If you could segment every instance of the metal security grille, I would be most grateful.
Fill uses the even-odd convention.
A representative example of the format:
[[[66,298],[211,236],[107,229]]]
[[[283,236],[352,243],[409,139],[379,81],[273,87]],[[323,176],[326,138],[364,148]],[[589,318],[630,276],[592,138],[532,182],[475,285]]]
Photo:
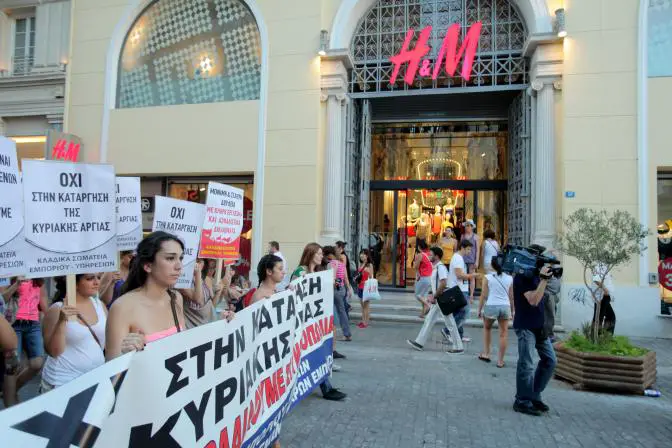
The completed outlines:
[[[530,199],[531,177],[531,101],[525,91],[515,98],[510,107],[509,114],[509,177],[508,208],[508,244],[526,245],[530,243],[531,225],[531,203]]]
[[[351,45],[351,50],[354,63],[349,89],[356,96],[376,96],[420,89],[433,89],[433,93],[448,89],[491,90],[518,89],[527,83],[527,62],[522,52],[527,36],[526,27],[517,10],[508,0],[379,0],[360,22]],[[403,66],[395,83],[389,83],[394,66],[388,59],[402,49],[407,30],[413,28],[416,32],[416,38],[411,43],[411,48],[415,45],[419,31],[428,26],[433,26],[429,44],[431,48],[427,58],[433,66],[447,30],[453,23],[461,25],[461,43],[469,27],[479,20],[483,26],[471,77],[468,82],[458,75],[450,77],[442,70],[435,81],[431,77],[418,77],[412,86],[403,81],[407,64]]]
[[[361,103],[354,101],[349,101],[347,107],[347,114],[345,163],[344,164],[345,169],[344,200],[345,204],[344,221],[344,240],[348,243],[347,250],[351,260],[356,260],[356,256],[359,240],[358,230],[360,211],[360,198],[359,194],[361,186],[361,147],[360,143],[361,113]]]

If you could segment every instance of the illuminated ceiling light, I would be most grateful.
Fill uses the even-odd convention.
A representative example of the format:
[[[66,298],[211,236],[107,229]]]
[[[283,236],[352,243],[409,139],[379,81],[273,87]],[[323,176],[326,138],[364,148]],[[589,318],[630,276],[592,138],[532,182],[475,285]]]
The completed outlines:
[[[482,153],[481,156],[481,157],[485,158],[483,157],[486,157],[486,153]]]
[[[201,187],[199,190],[201,192],[203,192],[207,189],[205,187]]]
[[[28,136],[24,137],[9,137],[16,143],[45,143],[46,141],[46,136]]]
[[[566,25],[566,17],[564,8],[560,8],[555,11],[556,21],[555,25],[556,25],[557,34],[559,38],[563,38],[567,36]]]
[[[213,62],[210,57],[206,55],[201,59],[200,64],[199,64],[202,71],[207,73],[208,72],[212,69],[214,65]]]
[[[320,45],[318,53],[319,56],[326,56],[326,54],[328,47],[328,31],[323,29],[320,34]]]
[[[142,28],[136,28],[132,33],[130,37],[131,44],[136,46],[142,36]]]

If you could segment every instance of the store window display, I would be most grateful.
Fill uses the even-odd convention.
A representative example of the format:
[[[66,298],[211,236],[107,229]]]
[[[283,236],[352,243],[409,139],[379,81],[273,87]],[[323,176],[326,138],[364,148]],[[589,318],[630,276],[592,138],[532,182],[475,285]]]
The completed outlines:
[[[658,220],[659,224],[657,229],[658,237],[658,256],[661,274],[665,274],[666,270],[665,267],[672,265],[672,173],[659,173],[658,178]],[[660,288],[661,298],[661,314],[666,315],[672,315],[672,289],[666,279],[661,276]]]

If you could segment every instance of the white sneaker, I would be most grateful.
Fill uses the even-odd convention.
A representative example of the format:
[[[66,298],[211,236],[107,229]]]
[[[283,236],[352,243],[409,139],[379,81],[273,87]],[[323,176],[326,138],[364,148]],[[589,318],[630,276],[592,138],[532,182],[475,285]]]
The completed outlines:
[[[473,340],[470,338],[465,336],[465,337],[462,338],[462,342],[470,342]]]
[[[332,367],[332,372],[338,372],[342,370],[342,368],[341,366],[337,364],[333,364]]]

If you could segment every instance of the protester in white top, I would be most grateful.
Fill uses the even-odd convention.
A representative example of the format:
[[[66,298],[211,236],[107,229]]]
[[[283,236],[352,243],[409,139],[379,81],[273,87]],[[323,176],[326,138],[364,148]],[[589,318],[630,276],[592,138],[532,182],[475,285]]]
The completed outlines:
[[[496,239],[495,232],[489,229],[484,232],[483,255],[483,264],[485,271],[488,274],[496,271],[492,268],[491,261],[493,257],[496,257],[500,250],[500,246]]]
[[[481,295],[478,312],[478,316],[482,318],[484,323],[484,351],[479,355],[479,359],[486,362],[490,362],[490,351],[492,327],[496,319],[499,329],[499,347],[497,367],[503,367],[508,340],[508,324],[513,315],[514,304],[513,299],[513,277],[508,274],[502,272],[502,268],[497,257],[492,257],[492,266],[495,272],[486,275]]]
[[[48,356],[44,364],[40,393],[45,393],[55,387],[59,387],[104,364],[105,360],[103,349],[105,342],[105,329],[107,317],[107,309],[97,296],[100,284],[100,276],[96,274],[78,274],[76,278],[76,302],[74,306],[65,305],[62,301],[65,296],[65,281],[60,279],[57,282],[58,292],[55,303],[50,307],[44,320],[43,331],[45,348]]]
[[[437,319],[441,316],[443,318],[445,325],[441,332],[447,343],[452,344],[452,348],[447,351],[450,353],[460,353],[464,352],[461,338],[452,339],[450,334],[458,334],[458,329],[453,315],[443,315],[437,303],[437,299],[447,288],[448,272],[445,266],[441,261],[443,254],[442,248],[436,247],[430,248],[430,258],[433,268],[431,276],[431,283],[432,295],[428,300],[430,303],[430,309],[425,317],[422,329],[415,340],[407,340],[407,343],[416,350],[422,351]]]
[[[448,288],[459,286],[460,289],[468,298],[469,294],[470,280],[475,279],[481,274],[477,273],[467,273],[467,266],[464,257],[469,255],[474,248],[472,243],[467,239],[463,239],[459,244],[459,250],[453,256],[450,263],[448,279]],[[459,335],[463,342],[471,342],[470,338],[464,336],[463,324],[468,314],[470,306],[470,300],[465,307],[453,314],[459,330]]]
[[[280,251],[279,243],[276,241],[270,241],[269,244],[269,248],[268,253],[274,255],[278,257],[282,260],[282,271],[284,275],[283,279],[276,287],[276,292],[284,291],[288,287],[289,283],[289,275],[287,267],[287,262],[285,257]]]

